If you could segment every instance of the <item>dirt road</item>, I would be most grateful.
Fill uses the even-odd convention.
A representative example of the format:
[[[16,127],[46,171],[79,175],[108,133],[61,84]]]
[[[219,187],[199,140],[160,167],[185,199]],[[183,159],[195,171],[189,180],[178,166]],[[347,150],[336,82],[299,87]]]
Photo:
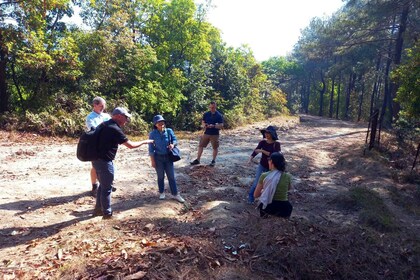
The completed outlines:
[[[354,214],[326,206],[327,202],[339,192],[346,192],[351,185],[363,183],[392,184],[390,178],[367,173],[369,166],[356,164],[346,159],[361,151],[364,142],[366,125],[301,115],[300,124],[297,118],[278,118],[222,132],[220,152],[215,167],[209,167],[211,148],[205,149],[202,159],[202,165],[192,167],[188,163],[195,158],[199,134],[194,134],[187,139],[181,139],[179,147],[183,156],[182,160],[176,163],[176,174],[180,192],[188,203],[184,205],[170,199],[159,201],[155,173],[151,167],[145,146],[132,150],[123,147],[119,149],[115,163],[117,167],[115,185],[117,189],[112,198],[112,204],[117,220],[122,222],[138,220],[153,227],[159,225],[160,235],[166,229],[164,220],[177,220],[177,226],[167,230],[180,236],[192,234],[199,229],[205,230],[206,234],[218,231],[219,237],[228,242],[237,238],[230,227],[249,217],[258,217],[254,206],[246,204],[247,192],[255,173],[256,165],[246,164],[248,157],[261,139],[261,134],[258,129],[271,125],[279,127],[279,136],[288,165],[288,169],[294,176],[294,187],[289,198],[294,206],[291,221],[309,221],[320,224],[335,224],[341,226],[355,222],[357,218]],[[80,230],[107,229],[106,221],[90,217],[94,204],[94,198],[90,196],[89,170],[91,164],[79,162],[75,156],[76,143],[53,139],[42,139],[35,135],[26,135],[23,139],[19,134],[2,132],[0,142],[0,187],[1,191],[0,210],[1,223],[0,259],[4,261],[0,267],[6,274],[14,275],[16,269],[24,271],[31,268],[37,261],[51,259],[51,255],[65,239],[86,238]],[[352,165],[352,170],[343,171],[339,164]],[[412,222],[410,226],[419,228],[418,223]]]

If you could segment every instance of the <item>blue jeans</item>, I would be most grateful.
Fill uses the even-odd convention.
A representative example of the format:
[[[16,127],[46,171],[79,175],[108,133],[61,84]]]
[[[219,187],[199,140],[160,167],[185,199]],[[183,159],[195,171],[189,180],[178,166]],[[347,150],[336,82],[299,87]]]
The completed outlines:
[[[93,165],[96,171],[97,175],[100,185],[99,184],[96,200],[95,210],[102,210],[104,215],[112,215],[111,202],[111,196],[114,177],[114,166],[112,161],[97,160],[92,162]]]
[[[159,189],[159,193],[163,193],[164,191],[164,182],[165,172],[168,179],[170,190],[172,195],[176,195],[178,194],[176,182],[175,180],[174,165],[167,155],[160,155],[156,154],[155,156],[155,160],[157,177],[157,181]]]
[[[269,171],[269,169],[264,167],[260,164],[259,163],[256,172],[256,176],[249,192],[248,197],[248,201],[250,202],[254,202],[255,198],[254,197],[254,192],[256,188],[261,174]]]

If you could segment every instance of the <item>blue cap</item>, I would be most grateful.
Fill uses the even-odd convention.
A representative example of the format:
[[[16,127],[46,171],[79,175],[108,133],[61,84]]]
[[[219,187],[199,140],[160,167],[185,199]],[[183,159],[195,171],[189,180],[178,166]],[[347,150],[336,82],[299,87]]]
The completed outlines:
[[[155,115],[153,118],[153,123],[155,126],[157,122],[164,121],[166,122],[162,115]]]

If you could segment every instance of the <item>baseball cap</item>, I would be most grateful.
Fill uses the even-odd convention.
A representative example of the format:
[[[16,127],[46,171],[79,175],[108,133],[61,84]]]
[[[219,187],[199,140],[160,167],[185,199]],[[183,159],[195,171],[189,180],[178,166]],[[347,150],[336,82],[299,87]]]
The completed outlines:
[[[113,110],[112,114],[113,116],[116,115],[123,115],[127,117],[127,118],[131,118],[132,115],[129,112],[128,114],[128,110],[122,107],[117,107]]]

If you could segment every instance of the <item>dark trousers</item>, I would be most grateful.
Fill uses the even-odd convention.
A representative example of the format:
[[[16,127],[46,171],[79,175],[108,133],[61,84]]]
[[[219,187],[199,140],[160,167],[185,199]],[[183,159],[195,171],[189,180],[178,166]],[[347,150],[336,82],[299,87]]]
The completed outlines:
[[[91,162],[96,170],[97,176],[100,184],[98,190],[95,209],[98,210],[102,210],[104,215],[112,215],[111,200],[111,195],[114,178],[114,169],[113,162],[111,161],[98,160]]]
[[[273,200],[271,204],[267,205],[266,209],[262,209],[263,205],[261,202],[258,207],[260,211],[260,216],[262,217],[267,215],[267,214],[276,216],[280,217],[289,218],[292,212],[293,208],[293,207],[289,201],[275,201]]]

